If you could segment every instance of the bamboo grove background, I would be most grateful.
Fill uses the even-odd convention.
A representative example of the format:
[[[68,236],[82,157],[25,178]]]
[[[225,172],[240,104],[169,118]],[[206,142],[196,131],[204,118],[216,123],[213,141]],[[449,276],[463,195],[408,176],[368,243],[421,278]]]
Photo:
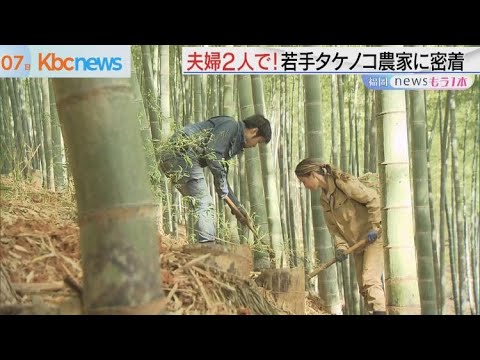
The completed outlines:
[[[193,219],[185,209],[184,201],[158,169],[155,151],[176,128],[222,114],[228,115],[240,120],[256,112],[264,114],[272,123],[273,136],[270,144],[247,150],[230,164],[229,181],[241,201],[254,215],[261,241],[254,245],[255,265],[260,268],[304,266],[308,272],[317,264],[328,260],[334,255],[331,240],[324,222],[318,194],[307,192],[293,174],[296,164],[305,157],[317,157],[357,176],[370,172],[380,172],[383,194],[390,194],[382,200],[384,225],[387,229],[385,285],[391,313],[409,313],[416,307],[424,314],[445,314],[452,298],[455,314],[480,314],[479,257],[479,198],[480,80],[478,76],[473,87],[465,91],[370,91],[364,87],[358,75],[312,76],[199,75],[186,77],[181,74],[181,46],[167,45],[132,46],[132,75],[130,81],[134,97],[138,128],[141,133],[152,187],[159,205],[159,221],[165,235],[178,236],[180,224],[189,227]],[[7,79],[0,79],[0,170],[2,174],[13,174],[17,179],[28,178],[40,170],[45,188],[59,192],[73,186],[68,161],[68,150],[64,146],[51,79]],[[362,300],[358,292],[353,264],[350,260],[328,269],[308,285],[309,290],[318,292],[332,312],[336,312],[344,301],[346,314],[363,314]],[[254,244],[252,235],[239,224],[216,196],[211,175],[206,171],[208,182],[217,207],[218,239],[226,242]]]

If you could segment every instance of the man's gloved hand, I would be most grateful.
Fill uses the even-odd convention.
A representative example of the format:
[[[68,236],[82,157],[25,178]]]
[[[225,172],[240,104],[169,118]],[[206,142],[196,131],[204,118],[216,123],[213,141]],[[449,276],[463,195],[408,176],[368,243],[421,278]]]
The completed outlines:
[[[377,240],[378,236],[378,231],[376,230],[370,230],[368,233],[368,238],[367,240],[369,244],[371,244]]]
[[[240,213],[240,215],[235,211],[233,207],[230,207],[231,213],[233,215],[237,218],[238,221],[245,225],[249,222],[249,216],[247,212],[243,206],[240,203],[236,197],[233,193],[234,192],[230,192],[229,194],[222,197],[222,199],[224,199],[228,196]]]
[[[339,248],[340,249],[336,249],[335,253],[335,257],[338,262],[341,262],[347,259],[348,255],[345,249]]]

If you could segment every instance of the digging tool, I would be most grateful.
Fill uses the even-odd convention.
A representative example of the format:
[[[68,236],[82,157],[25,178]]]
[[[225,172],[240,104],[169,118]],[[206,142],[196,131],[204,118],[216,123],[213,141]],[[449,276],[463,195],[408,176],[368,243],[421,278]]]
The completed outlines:
[[[327,262],[321,265],[310,273],[308,275],[308,279],[310,279],[314,277],[320,273],[322,271],[326,269],[337,261],[335,257],[334,257]],[[349,254],[361,247],[367,244],[367,240],[365,239],[366,240],[362,240],[351,247],[348,248],[345,253]]]
[[[257,231],[255,229],[251,223],[248,218],[246,218],[243,214],[229,197],[228,194],[224,199],[234,214],[239,220],[242,224],[246,225],[252,232],[256,241],[257,240],[259,239]]]

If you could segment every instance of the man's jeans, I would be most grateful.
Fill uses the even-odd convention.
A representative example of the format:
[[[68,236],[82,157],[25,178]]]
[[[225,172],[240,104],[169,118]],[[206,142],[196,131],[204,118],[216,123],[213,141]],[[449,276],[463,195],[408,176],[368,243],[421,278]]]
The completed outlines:
[[[212,196],[210,194],[205,179],[203,170],[195,159],[191,162],[186,162],[182,157],[176,156],[174,157],[168,157],[163,159],[160,164],[162,171],[170,178],[182,195],[192,197],[190,203],[194,213],[195,232],[195,236],[198,242],[206,242],[215,241],[216,230],[215,225],[215,213]],[[180,174],[179,169],[182,169]]]

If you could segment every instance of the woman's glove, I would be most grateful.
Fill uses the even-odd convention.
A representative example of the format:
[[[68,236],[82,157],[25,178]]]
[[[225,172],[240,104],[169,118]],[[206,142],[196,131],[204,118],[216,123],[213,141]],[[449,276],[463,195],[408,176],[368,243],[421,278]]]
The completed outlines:
[[[338,262],[341,262],[347,259],[348,255],[345,249],[339,248],[340,249],[336,249],[335,253],[335,257]]]
[[[378,232],[375,230],[370,230],[368,233],[368,243],[371,244],[375,241],[377,240],[378,236]]]

